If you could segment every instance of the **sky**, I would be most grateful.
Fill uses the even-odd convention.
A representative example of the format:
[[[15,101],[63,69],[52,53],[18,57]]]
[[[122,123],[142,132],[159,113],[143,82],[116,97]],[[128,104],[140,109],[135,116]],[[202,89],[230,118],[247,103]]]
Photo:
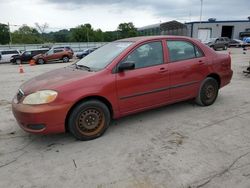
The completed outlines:
[[[18,29],[19,26],[24,24],[35,27],[35,23],[39,23],[41,25],[45,23],[49,25],[47,31],[54,31],[62,29],[68,29],[86,23],[90,23],[94,29],[100,29],[104,31],[111,31],[116,30],[119,24],[125,22],[133,22],[137,28],[157,23],[175,20],[182,22],[200,21],[201,0],[117,0],[37,0],[0,0],[0,23],[10,23],[10,27],[12,31]],[[215,18],[218,20],[246,20],[250,13],[249,9],[250,5],[250,0],[203,0],[202,19],[204,21],[210,18]]]

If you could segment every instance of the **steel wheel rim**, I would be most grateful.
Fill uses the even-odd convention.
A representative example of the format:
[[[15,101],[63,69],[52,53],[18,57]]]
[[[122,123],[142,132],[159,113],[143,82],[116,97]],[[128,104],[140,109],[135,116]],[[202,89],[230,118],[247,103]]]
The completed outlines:
[[[39,64],[43,64],[43,60],[41,59],[39,59],[38,62]]]
[[[92,107],[91,108],[87,108],[81,111],[77,117],[76,124],[76,126],[79,132],[84,135],[91,136],[98,134],[103,128],[105,124],[105,119],[104,114],[101,109]]]
[[[66,58],[65,56],[63,59],[63,62],[67,62],[68,60],[67,56]]]
[[[208,85],[206,88],[205,93],[206,99],[209,100],[214,100],[215,96],[216,96],[216,92],[214,87],[212,85]]]

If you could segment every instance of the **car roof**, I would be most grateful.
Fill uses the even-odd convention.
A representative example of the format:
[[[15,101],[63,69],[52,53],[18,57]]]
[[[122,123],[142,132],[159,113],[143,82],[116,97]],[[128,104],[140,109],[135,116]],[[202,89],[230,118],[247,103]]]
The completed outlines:
[[[20,51],[17,49],[7,49],[3,50],[0,50],[1,52],[10,51]]]
[[[179,36],[165,35],[161,35],[159,36],[144,36],[129,38],[122,39],[115,41],[118,42],[141,42],[150,40],[161,39],[190,39],[189,37]]]
[[[28,51],[36,51],[49,50],[49,48],[42,48],[38,49],[29,49],[25,50],[25,52]]]

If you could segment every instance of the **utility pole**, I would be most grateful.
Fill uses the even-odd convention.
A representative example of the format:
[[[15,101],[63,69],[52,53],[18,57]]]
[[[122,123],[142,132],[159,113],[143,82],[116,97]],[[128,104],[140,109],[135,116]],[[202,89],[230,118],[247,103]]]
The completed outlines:
[[[10,29],[10,25],[8,21],[9,36],[9,46],[11,46],[12,42],[12,38]]]
[[[203,0],[201,0],[200,14],[200,25],[202,20],[203,4]]]

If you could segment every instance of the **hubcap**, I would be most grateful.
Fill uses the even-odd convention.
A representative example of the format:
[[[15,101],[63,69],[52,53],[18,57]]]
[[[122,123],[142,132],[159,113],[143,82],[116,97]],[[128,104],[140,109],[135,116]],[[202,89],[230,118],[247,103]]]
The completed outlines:
[[[43,64],[43,60],[41,59],[38,60],[39,64]]]
[[[87,109],[86,109],[79,114],[76,124],[78,129],[82,134],[87,135],[92,135],[96,134],[103,128],[104,124],[104,116],[103,112],[99,109],[95,108],[89,108]]]
[[[215,90],[213,86],[212,85],[208,85],[210,86],[207,86],[205,93],[205,94],[207,98],[207,99],[211,99],[214,98],[215,94]]]

